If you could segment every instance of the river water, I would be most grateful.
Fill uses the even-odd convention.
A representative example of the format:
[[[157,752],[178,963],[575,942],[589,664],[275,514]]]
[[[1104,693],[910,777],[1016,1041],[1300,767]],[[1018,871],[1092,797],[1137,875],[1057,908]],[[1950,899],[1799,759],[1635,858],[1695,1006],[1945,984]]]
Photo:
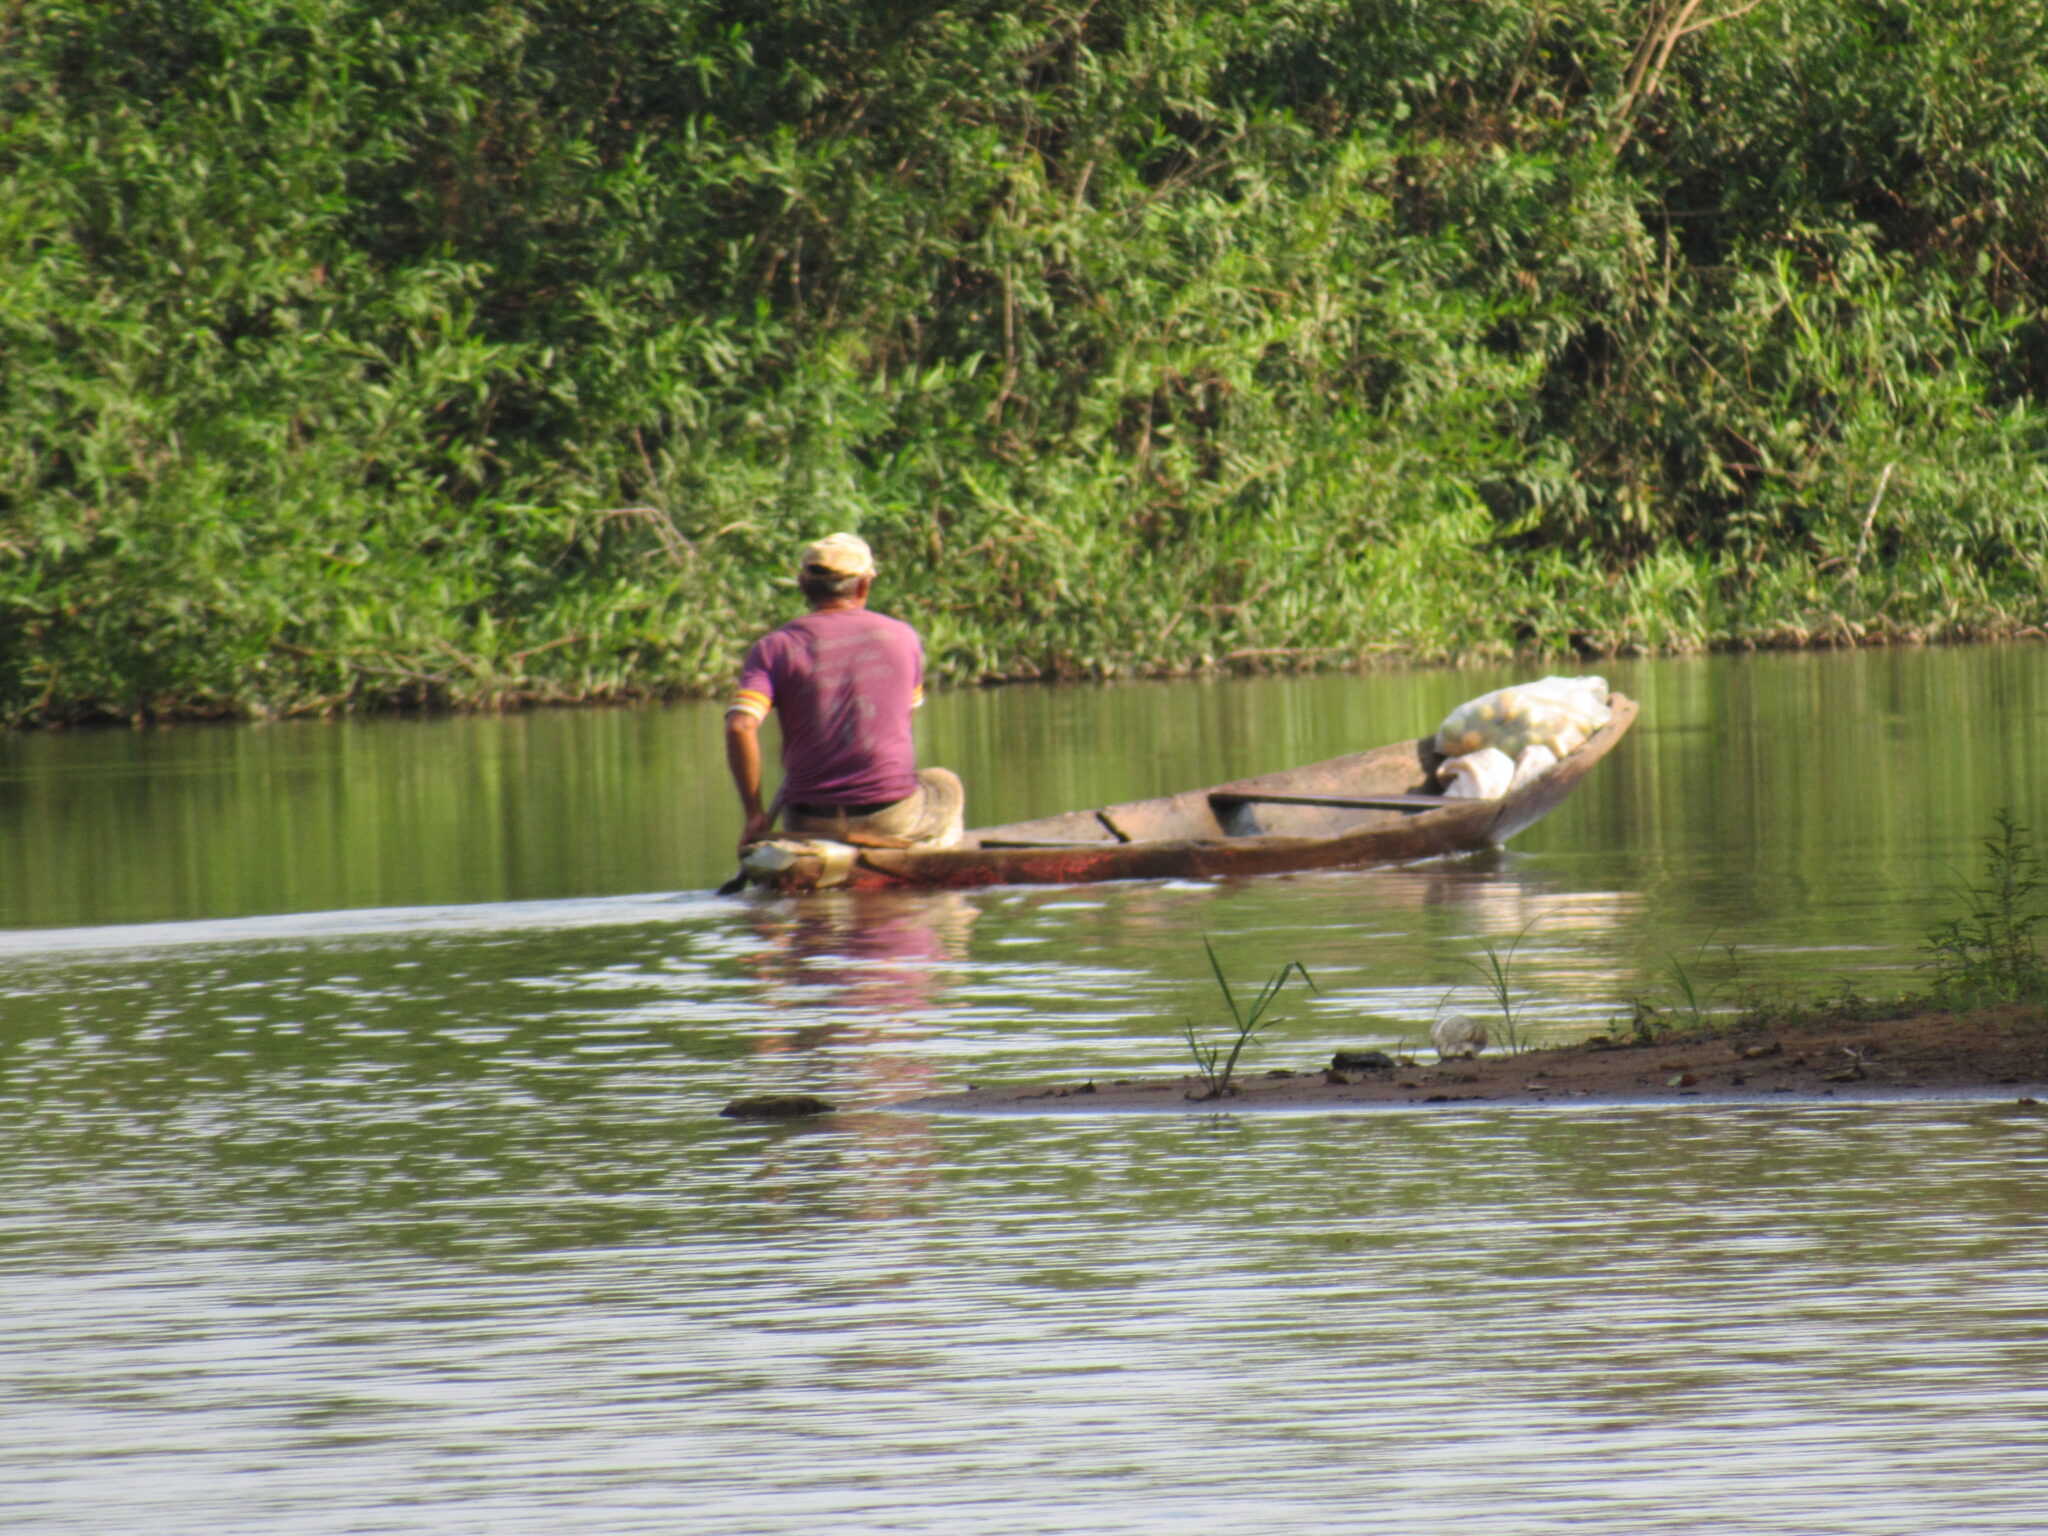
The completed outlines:
[[[1500,855],[1399,871],[920,896],[713,900],[736,833],[714,708],[0,738],[0,1503],[8,1529],[52,1532],[1069,1531],[2025,1531],[2048,1521],[2048,1122],[2016,1104],[1488,1109],[1341,1116],[920,1119],[875,1108],[920,1090],[1032,1075],[1111,1077],[1181,1069],[1183,1023],[1222,1017],[1201,940],[1247,985],[1294,959],[1315,976],[1247,1065],[1310,1067],[1336,1047],[1417,1042],[1437,1008],[1480,1009],[1475,962],[1502,955],[1531,1038],[1570,1038],[1629,1006],[1748,992],[1899,989],[1999,807],[2039,826],[2048,814],[2048,650],[2024,647],[1612,663],[1606,675],[1644,704],[1636,730],[1566,805]],[[974,821],[1003,820],[1230,778],[1420,733],[1459,700],[1512,678],[1503,669],[942,694],[921,726],[925,758],[964,772]],[[715,1114],[735,1095],[820,1091],[850,1112],[799,1126],[739,1126]]]

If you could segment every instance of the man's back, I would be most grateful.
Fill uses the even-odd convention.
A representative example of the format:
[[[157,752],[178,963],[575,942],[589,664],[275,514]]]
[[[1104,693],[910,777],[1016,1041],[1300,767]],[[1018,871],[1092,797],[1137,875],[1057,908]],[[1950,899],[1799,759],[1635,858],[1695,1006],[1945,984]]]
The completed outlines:
[[[749,653],[740,678],[740,699],[773,707],[781,726],[785,803],[879,804],[901,800],[917,788],[910,713],[921,700],[922,645],[914,629],[900,621],[863,609],[829,609],[804,615],[763,638]]]

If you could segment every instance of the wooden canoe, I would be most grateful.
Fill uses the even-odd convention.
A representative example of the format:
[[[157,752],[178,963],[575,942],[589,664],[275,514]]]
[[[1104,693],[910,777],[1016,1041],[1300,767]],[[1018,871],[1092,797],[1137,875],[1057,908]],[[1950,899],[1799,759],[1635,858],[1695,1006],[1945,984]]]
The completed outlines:
[[[790,893],[831,885],[854,889],[949,887],[1231,876],[1408,862],[1474,851],[1505,842],[1558,805],[1627,731],[1638,713],[1633,701],[1614,694],[1610,722],[1545,774],[1500,799],[1444,799],[1436,771],[1442,759],[1430,737],[1180,794],[969,831],[953,849],[837,848],[831,861],[801,852],[780,872],[755,872],[754,882]]]

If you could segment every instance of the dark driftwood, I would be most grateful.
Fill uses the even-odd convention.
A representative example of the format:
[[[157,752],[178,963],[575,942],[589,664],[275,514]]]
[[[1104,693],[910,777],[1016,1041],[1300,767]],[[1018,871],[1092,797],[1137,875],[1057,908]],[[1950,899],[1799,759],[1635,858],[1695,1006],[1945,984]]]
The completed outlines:
[[[1446,800],[1437,792],[1440,758],[1430,737],[1181,794],[971,831],[951,850],[861,848],[846,884],[855,889],[946,887],[1244,875],[1405,862],[1471,851],[1502,843],[1552,810],[1623,736],[1636,718],[1637,705],[1617,694],[1610,723],[1546,774],[1497,800]],[[792,892],[813,888],[821,872],[818,859],[802,857],[775,882]]]

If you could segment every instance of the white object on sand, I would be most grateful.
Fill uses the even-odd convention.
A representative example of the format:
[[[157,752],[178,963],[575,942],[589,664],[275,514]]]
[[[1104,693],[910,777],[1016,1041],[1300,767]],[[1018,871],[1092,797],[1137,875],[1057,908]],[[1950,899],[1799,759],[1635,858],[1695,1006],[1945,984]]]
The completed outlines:
[[[1488,1035],[1484,1024],[1468,1015],[1454,1014],[1439,1019],[1431,1026],[1430,1037],[1440,1060],[1476,1058],[1488,1045]]]

